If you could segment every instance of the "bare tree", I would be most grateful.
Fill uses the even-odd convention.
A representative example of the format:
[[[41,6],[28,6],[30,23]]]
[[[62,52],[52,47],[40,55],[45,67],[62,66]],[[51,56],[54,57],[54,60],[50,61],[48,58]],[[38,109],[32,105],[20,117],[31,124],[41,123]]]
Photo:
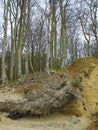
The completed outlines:
[[[67,0],[64,5],[63,1],[64,3],[64,0],[60,0],[60,8],[61,22],[61,28],[60,41],[60,67],[63,68],[64,68],[64,67],[66,63],[66,55],[67,51],[66,53],[67,47],[67,29],[66,25],[67,21],[66,16],[66,12],[67,10],[66,9],[70,1],[68,0]]]
[[[6,69],[5,56],[6,52],[7,38],[7,33],[8,19],[8,14],[9,2],[11,1],[8,0],[6,4],[6,1],[4,0],[4,34],[2,44],[2,84],[6,83],[7,81]]]
[[[17,53],[16,51],[17,55],[16,54],[17,58],[16,56],[17,62],[17,64],[16,64],[18,68],[17,73],[18,71],[18,78],[21,78],[22,72],[22,67],[21,69],[22,65],[21,63],[22,63],[21,59],[22,55],[22,51],[23,41],[23,29],[24,31],[23,27],[24,28],[23,24],[24,24],[25,17],[25,13],[26,9],[25,10],[26,6],[26,1],[24,0],[22,0],[20,4],[20,11],[21,9],[20,20],[19,31],[18,40],[17,51],[16,49]]]

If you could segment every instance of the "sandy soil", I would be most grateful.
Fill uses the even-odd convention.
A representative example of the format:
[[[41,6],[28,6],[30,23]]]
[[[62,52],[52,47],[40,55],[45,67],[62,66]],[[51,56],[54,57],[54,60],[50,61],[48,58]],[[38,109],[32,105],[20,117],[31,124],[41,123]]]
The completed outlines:
[[[65,116],[59,113],[55,113],[51,115],[50,116],[37,118],[29,117],[21,118],[23,119],[12,120],[8,118],[6,118],[7,114],[8,113],[0,113],[1,120],[0,123],[0,130],[85,130],[85,128],[87,128],[90,122],[89,118],[85,117],[77,117],[73,115],[67,116]]]

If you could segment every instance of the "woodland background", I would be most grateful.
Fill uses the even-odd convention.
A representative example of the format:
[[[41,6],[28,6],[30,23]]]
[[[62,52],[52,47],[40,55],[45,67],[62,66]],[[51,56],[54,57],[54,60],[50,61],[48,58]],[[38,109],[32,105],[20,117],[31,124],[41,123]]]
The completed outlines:
[[[47,73],[49,69],[59,70],[57,69],[63,69],[65,66],[70,64],[77,59],[82,57],[93,56],[98,58],[98,0],[43,0],[45,1],[39,0],[2,0],[0,7],[3,11],[3,23],[1,23],[0,32],[0,69],[0,77],[3,84],[8,82],[8,80],[14,80],[21,79],[23,75],[26,75],[33,72],[34,73],[38,71],[47,71]]]

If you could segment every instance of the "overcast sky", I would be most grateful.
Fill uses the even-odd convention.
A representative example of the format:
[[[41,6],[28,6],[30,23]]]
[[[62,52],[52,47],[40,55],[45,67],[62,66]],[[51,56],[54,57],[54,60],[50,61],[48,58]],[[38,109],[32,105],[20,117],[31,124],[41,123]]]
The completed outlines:
[[[0,0],[0,20],[1,18],[2,16],[3,18],[3,0]]]
[[[0,0],[0,28],[3,22],[3,0]],[[40,2],[41,7],[45,7],[44,1],[46,0],[37,0],[38,2],[39,4]]]

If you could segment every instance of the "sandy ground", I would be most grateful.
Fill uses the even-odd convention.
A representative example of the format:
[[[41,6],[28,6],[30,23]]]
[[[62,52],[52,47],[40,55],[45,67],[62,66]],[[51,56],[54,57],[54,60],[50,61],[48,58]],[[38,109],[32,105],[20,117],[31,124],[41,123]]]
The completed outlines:
[[[85,130],[85,128],[89,125],[90,121],[89,118],[83,117],[77,117],[73,115],[69,116],[65,116],[59,113],[55,113],[49,116],[45,117],[36,118],[30,117],[26,117],[21,119],[13,120],[6,118],[7,113],[0,113],[0,117],[3,119],[0,121],[0,130]]]

